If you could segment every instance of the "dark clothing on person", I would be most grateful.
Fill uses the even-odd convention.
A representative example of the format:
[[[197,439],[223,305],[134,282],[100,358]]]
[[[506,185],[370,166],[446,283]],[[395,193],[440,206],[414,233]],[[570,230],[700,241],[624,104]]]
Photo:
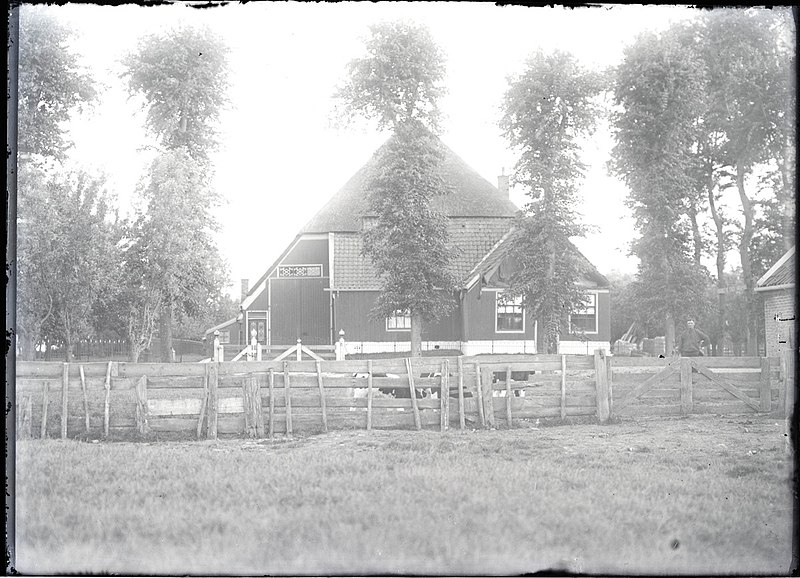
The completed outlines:
[[[678,349],[681,356],[688,357],[694,357],[703,355],[700,346],[701,341],[710,342],[709,337],[701,331],[694,328],[688,328],[681,333],[678,342]]]

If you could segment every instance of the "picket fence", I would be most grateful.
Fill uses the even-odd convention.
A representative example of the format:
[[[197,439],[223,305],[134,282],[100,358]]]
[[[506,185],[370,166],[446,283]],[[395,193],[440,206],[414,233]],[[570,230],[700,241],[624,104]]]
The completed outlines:
[[[515,420],[546,418],[565,420],[580,416],[594,416],[602,422],[612,417],[674,415],[705,413],[728,414],[779,412],[788,415],[794,400],[794,360],[790,354],[780,358],[648,358],[608,357],[599,350],[593,355],[490,355],[432,358],[330,361],[278,361],[165,364],[153,363],[57,363],[17,362],[16,387],[16,420],[18,437],[168,437],[172,435],[214,439],[221,435],[243,435],[256,438],[354,428],[423,429],[514,427]]]

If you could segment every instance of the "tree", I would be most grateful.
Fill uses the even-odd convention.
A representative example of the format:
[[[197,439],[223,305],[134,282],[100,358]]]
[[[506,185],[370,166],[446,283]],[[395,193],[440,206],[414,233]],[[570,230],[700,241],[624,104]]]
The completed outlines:
[[[435,137],[439,116],[438,99],[443,93],[444,57],[425,28],[402,23],[386,23],[371,27],[371,38],[366,42],[367,55],[350,63],[345,84],[336,91],[340,117],[349,122],[357,118],[375,119],[380,129],[392,129],[393,135],[376,155],[376,167],[367,179],[369,209],[378,216],[363,235],[365,253],[371,260],[380,278],[382,289],[372,313],[376,319],[402,312],[408,312],[411,318],[411,356],[421,356],[422,324],[440,318],[454,307],[455,279],[450,266],[450,251],[447,244],[447,217],[431,207],[431,200],[448,192],[441,174],[442,154],[440,141]]]
[[[520,266],[512,276],[506,298],[521,297],[529,316],[542,321],[548,353],[557,353],[560,330],[568,315],[583,302],[584,296],[576,284],[582,272],[582,262],[568,238],[585,234],[576,212],[577,188],[586,168],[580,157],[580,139],[593,132],[600,110],[593,100],[602,90],[602,75],[584,70],[571,55],[561,52],[546,55],[539,51],[529,58],[526,70],[511,82],[505,96],[500,126],[511,145],[520,151],[520,158],[515,167],[514,181],[525,187],[529,200],[517,222],[516,232],[509,240],[509,255]]]
[[[165,174],[151,174],[148,197],[151,201],[151,209],[165,202],[167,191],[180,191],[185,197],[185,207],[194,205],[203,217],[198,221],[211,223],[209,214],[201,208],[211,196],[208,191],[211,174],[210,154],[217,146],[215,124],[225,103],[228,71],[226,59],[227,49],[222,40],[207,28],[198,29],[182,27],[161,35],[151,35],[141,40],[137,51],[122,58],[130,95],[142,95],[147,113],[147,126],[167,151],[151,168],[161,171],[165,166],[176,166],[184,180],[171,179]],[[135,297],[134,302],[147,303],[148,313],[140,312],[136,339],[139,344],[149,343],[152,336],[144,338],[150,331],[150,317],[153,311],[160,310],[159,331],[162,349],[161,356],[164,361],[172,361],[172,334],[178,300],[183,299],[187,303],[195,303],[199,296],[190,296],[185,292],[206,289],[204,283],[175,284],[171,281],[190,279],[181,268],[189,265],[173,254],[171,259],[162,260],[162,265],[170,264],[180,269],[175,271],[159,271],[163,284],[155,294],[149,287]],[[180,219],[188,215],[177,213],[171,215],[166,212],[153,219],[164,234],[186,225]],[[187,249],[218,261],[215,250],[204,237],[200,246]],[[196,174],[190,177],[183,170],[190,162]],[[142,234],[156,233],[145,228],[134,230]],[[218,281],[215,275],[209,286],[213,287]],[[152,240],[141,239],[145,245]],[[201,224],[201,231],[205,231],[205,224]]]
[[[785,186],[793,185],[792,168],[788,166],[787,145],[793,134],[786,121],[791,116],[792,100],[788,55],[776,38],[786,33],[785,24],[780,15],[768,10],[727,9],[711,11],[704,15],[701,41],[707,63],[706,70],[709,109],[707,113],[709,128],[720,136],[719,151],[721,163],[729,167],[740,200],[743,219],[739,228],[739,251],[748,304],[748,326],[747,355],[756,355],[757,317],[754,288],[756,279],[752,269],[752,244],[755,231],[756,207],[753,196],[747,189],[747,179],[760,164],[774,160],[780,165]],[[778,187],[779,195],[786,189]]]
[[[44,9],[36,6],[22,6],[20,12],[18,102],[18,150],[21,157],[37,154],[62,160],[69,145],[64,130],[64,123],[69,120],[73,112],[92,102],[96,96],[93,80],[79,65],[77,56],[71,52],[69,45],[71,32]]]
[[[125,70],[122,76],[127,80],[130,94],[144,97],[144,107],[147,111],[147,126],[166,149],[185,147],[193,158],[206,164],[209,155],[217,146],[215,124],[223,107],[227,101],[226,92],[228,77],[226,57],[228,50],[223,41],[208,28],[181,27],[160,35],[150,35],[141,40],[136,52],[127,55],[121,60]]]
[[[162,346],[171,348],[172,320],[178,315],[194,315],[211,299],[220,294],[227,278],[227,269],[212,238],[217,226],[211,211],[216,201],[204,178],[202,165],[191,157],[185,147],[159,155],[153,162],[148,177],[139,192],[147,207],[130,226],[124,260],[125,282],[120,304],[125,308],[132,361],[136,361],[141,352],[149,348],[160,319],[169,319],[158,328]],[[162,351],[162,359],[171,360],[171,351]]]
[[[697,186],[697,121],[703,110],[704,102],[702,96],[705,87],[702,63],[698,55],[683,43],[679,35],[669,32],[660,36],[650,33],[642,35],[625,52],[624,60],[618,68],[613,101],[620,109],[613,116],[616,143],[612,152],[611,170],[623,179],[629,189],[628,205],[632,208],[640,237],[632,246],[632,252],[640,258],[638,288],[640,297],[651,313],[660,315],[664,320],[667,353],[673,350],[676,320],[704,298],[705,292],[705,271],[692,257],[690,242],[692,227],[687,214]]]
[[[79,172],[48,177],[40,170],[28,169],[20,175],[26,186],[26,194],[19,197],[19,265],[18,322],[25,357],[32,357],[32,345],[38,341],[63,344],[66,362],[71,360],[74,344],[79,338],[92,336],[94,329],[91,322],[93,309],[110,286],[117,267],[119,232],[118,221],[102,182]]]

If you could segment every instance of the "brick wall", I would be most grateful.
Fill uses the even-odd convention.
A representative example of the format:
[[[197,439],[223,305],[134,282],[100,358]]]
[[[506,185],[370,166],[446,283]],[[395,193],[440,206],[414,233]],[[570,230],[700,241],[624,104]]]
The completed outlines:
[[[792,290],[784,289],[764,293],[765,330],[766,334],[766,353],[768,357],[779,356],[784,351],[796,348],[795,339],[795,321],[794,296]]]

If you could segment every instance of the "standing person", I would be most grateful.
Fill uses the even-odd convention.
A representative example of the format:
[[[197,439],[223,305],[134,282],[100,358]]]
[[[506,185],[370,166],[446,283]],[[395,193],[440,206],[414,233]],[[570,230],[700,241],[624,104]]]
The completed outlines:
[[[682,332],[678,340],[678,350],[681,356],[686,357],[695,357],[704,355],[701,349],[701,343],[706,342],[710,342],[709,338],[706,334],[699,330],[694,328],[694,320],[690,319],[687,322],[687,329]]]

